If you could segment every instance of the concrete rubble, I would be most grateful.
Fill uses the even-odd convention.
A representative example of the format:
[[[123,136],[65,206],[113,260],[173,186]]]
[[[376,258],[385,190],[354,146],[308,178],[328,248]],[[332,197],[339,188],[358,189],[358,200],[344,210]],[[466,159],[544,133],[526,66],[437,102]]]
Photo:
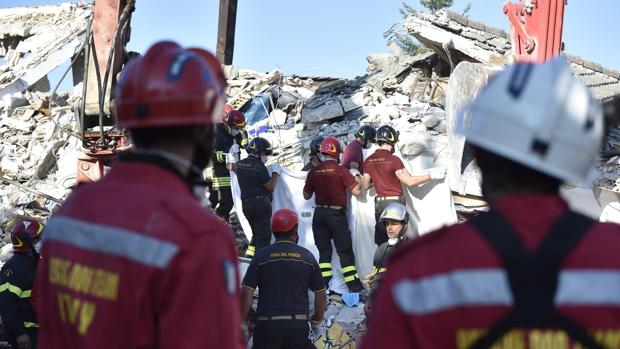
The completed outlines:
[[[378,127],[389,123],[400,132],[399,150],[405,158],[415,158],[433,166],[444,166],[450,169],[450,182],[460,219],[486,209],[479,187],[480,176],[464,147],[464,141],[453,134],[456,113],[498,67],[512,60],[509,34],[447,11],[440,11],[434,14],[413,13],[402,23],[405,29],[432,50],[413,57],[386,53],[369,55],[367,74],[351,79],[317,76],[284,75],[280,70],[262,73],[230,66],[225,67],[229,85],[229,103],[245,112],[250,135],[259,135],[270,140],[275,150],[273,161],[294,169],[300,169],[308,159],[309,143],[316,136],[335,135],[345,144],[354,139],[354,134],[363,123]],[[79,83],[74,89],[75,93],[67,92],[50,95],[51,86],[46,76],[55,68],[73,58],[79,49],[91,12],[90,5],[63,4],[50,6],[0,9],[0,136],[0,231],[5,232],[13,218],[28,216],[44,220],[60,205],[76,184],[76,166],[81,144],[74,109],[81,97]],[[620,74],[574,56],[566,55],[576,73],[602,102],[620,95]],[[331,299],[325,319],[325,332],[335,324],[355,341],[364,330],[363,303],[349,309],[336,299]],[[620,128],[614,128],[609,134],[597,186],[620,192]],[[0,265],[9,253],[5,246],[0,254]]]
[[[80,144],[77,134],[78,129],[72,108],[79,98],[69,92],[55,93],[50,104],[50,84],[47,75],[62,64],[69,62],[79,51],[84,39],[91,13],[91,5],[66,3],[57,5],[0,9],[0,99],[0,208],[0,231],[6,232],[14,218],[29,217],[44,221],[63,201],[75,185],[76,159]],[[9,236],[4,236],[3,241],[7,242]]]
[[[459,14],[443,10],[435,13],[412,13],[402,24],[408,32],[455,68],[450,76],[451,82],[448,91],[448,101],[446,106],[448,127],[453,126],[457,110],[472,98],[475,91],[486,82],[486,78],[503,65],[513,60],[510,38],[507,32],[466,18]],[[620,96],[620,72],[607,69],[596,63],[565,53],[563,57],[569,61],[574,72],[591,90],[594,96],[602,102],[608,102]],[[450,131],[449,174],[451,189],[459,194],[480,196],[481,192],[479,187],[480,175],[471,163],[471,158],[464,146],[464,141]],[[599,166],[599,175],[594,184],[604,189],[620,193],[620,129],[616,128],[611,129],[608,135],[604,153]],[[461,62],[483,63],[487,66],[472,66],[458,67]],[[484,80],[471,79],[476,76]]]

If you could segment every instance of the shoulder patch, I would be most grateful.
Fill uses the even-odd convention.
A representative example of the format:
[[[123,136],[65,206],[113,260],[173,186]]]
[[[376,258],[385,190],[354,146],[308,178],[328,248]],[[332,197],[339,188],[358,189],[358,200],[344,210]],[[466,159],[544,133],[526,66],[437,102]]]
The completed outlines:
[[[3,276],[7,278],[9,278],[13,273],[12,269],[9,268],[7,269],[3,272]]]

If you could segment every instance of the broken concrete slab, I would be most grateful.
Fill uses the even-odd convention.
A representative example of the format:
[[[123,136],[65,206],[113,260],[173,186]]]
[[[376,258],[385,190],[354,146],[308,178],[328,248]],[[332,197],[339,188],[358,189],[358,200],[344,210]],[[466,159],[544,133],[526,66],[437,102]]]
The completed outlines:
[[[360,302],[360,305],[351,307],[346,307],[342,308],[335,320],[335,323],[339,325],[347,334],[353,338],[358,338],[363,332],[365,328],[364,325],[365,314],[364,311],[364,304]]]
[[[5,61],[0,71],[5,71],[0,77],[0,97],[23,91],[43,78],[52,70],[73,57],[81,44],[81,37],[85,32],[92,9],[92,5],[80,4],[63,4],[57,5],[0,9],[0,16],[3,20],[0,26],[0,35],[3,39],[0,44],[11,41],[17,46],[3,47],[3,51],[11,59]]]
[[[304,105],[304,108],[302,110],[302,121],[310,123],[319,123],[319,122],[343,116],[344,114],[344,110],[339,100],[335,97],[330,98],[318,100],[317,102],[312,102],[308,105]]]
[[[456,63],[461,60],[464,55],[479,62],[488,63],[502,61],[506,60],[500,52],[492,51],[482,45],[478,41],[462,36],[463,26],[450,18],[447,11],[442,10],[432,14],[428,13],[413,13],[404,20],[403,25],[409,33],[422,43],[431,48],[440,55],[448,62],[452,62],[454,57],[459,59]],[[480,32],[478,36],[484,36],[484,33]]]
[[[281,75],[280,71],[276,69],[258,80],[242,90],[242,92],[228,100],[227,103],[233,106],[234,109],[240,109],[255,96],[263,92],[273,84],[280,79]],[[240,76],[247,72],[240,70],[239,73]]]
[[[448,136],[450,140],[449,145],[449,152],[451,159],[448,169],[448,176],[451,189],[462,195],[468,194],[482,196],[481,186],[480,188],[481,176],[480,171],[473,161],[473,156],[470,149],[465,147],[465,138],[456,133],[456,129],[457,117],[460,109],[472,100],[480,89],[487,83],[488,77],[498,71],[498,66],[478,64],[466,62],[461,62],[456,68],[450,78],[447,95],[446,110]]]

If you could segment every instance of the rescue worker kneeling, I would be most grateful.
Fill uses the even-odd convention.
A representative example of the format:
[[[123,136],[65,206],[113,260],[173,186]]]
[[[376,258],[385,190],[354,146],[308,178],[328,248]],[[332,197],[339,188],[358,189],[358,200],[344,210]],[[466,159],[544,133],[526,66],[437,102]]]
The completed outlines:
[[[309,328],[317,328],[322,322],[326,306],[325,286],[317,263],[310,251],[297,245],[299,237],[297,233],[298,217],[296,213],[288,209],[282,209],[275,212],[272,219],[272,228],[275,239],[275,243],[258,251],[250,264],[242,283],[242,318],[247,319],[255,288],[259,289],[253,345],[253,349],[299,349],[314,348],[309,339]],[[308,289],[314,292],[314,315],[309,316]]]
[[[264,165],[268,156],[272,154],[272,148],[269,141],[260,137],[256,137],[251,140],[246,148],[248,157],[240,161],[237,165],[237,174],[241,195],[243,213],[250,225],[253,234],[250,244],[246,253],[246,257],[250,257],[254,256],[255,252],[271,243],[271,234],[270,221],[272,213],[272,194],[278,182],[281,168],[278,164],[271,165],[269,169]]]
[[[0,271],[0,317],[7,332],[11,346],[16,349],[31,349],[37,348],[38,324],[31,300],[31,296],[40,256],[41,239],[44,226],[36,221],[32,220],[26,220],[16,223],[10,232],[14,255],[3,265]]]
[[[360,184],[352,174],[345,167],[338,164],[338,159],[342,150],[340,142],[337,138],[330,136],[325,138],[321,145],[320,151],[323,156],[323,161],[309,172],[303,191],[304,198],[307,200],[311,199],[313,192],[316,196],[315,201],[316,205],[312,225],[315,243],[319,251],[319,263],[327,288],[332,277],[332,238],[341,263],[343,276],[350,292],[359,292],[363,290],[355,265],[355,259],[353,251],[351,233],[348,227],[347,214],[347,190],[357,196],[361,195]]]
[[[473,153],[482,174],[482,191],[491,209],[465,222],[414,239],[395,252],[384,277],[368,321],[368,330],[360,348],[474,348],[618,348],[620,328],[620,295],[618,288],[620,277],[620,225],[596,222],[571,210],[559,194],[560,182],[583,183],[595,168],[603,134],[603,118],[600,106],[583,83],[573,75],[569,64],[562,57],[543,64],[516,63],[496,74],[458,118],[457,130],[473,148]]]
[[[385,225],[388,238],[389,240],[379,246],[374,255],[372,272],[364,279],[367,284],[370,291],[370,298],[372,298],[376,292],[382,277],[387,270],[388,263],[397,246],[409,239],[407,235],[408,213],[404,205],[396,202],[393,202],[387,205],[380,218],[380,222]],[[371,302],[366,302],[367,305]]]

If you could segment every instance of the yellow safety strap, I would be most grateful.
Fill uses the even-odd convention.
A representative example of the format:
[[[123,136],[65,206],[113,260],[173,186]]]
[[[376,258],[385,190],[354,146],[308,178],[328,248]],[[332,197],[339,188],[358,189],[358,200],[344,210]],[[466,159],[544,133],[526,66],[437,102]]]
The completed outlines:
[[[39,327],[38,323],[32,322],[24,322],[24,327],[27,328],[37,328]]]
[[[332,276],[333,274],[331,270],[327,271],[322,271],[321,273],[323,277],[325,277]]]
[[[31,297],[31,290],[23,290],[20,288],[8,282],[5,283],[1,285],[0,286],[0,293],[6,291],[8,291],[15,294],[17,297],[22,298],[27,298]]]
[[[249,245],[246,251],[246,256],[251,257],[255,255],[255,246],[250,245],[250,247]]]
[[[224,153],[223,151],[217,151],[216,154],[216,160],[219,162],[225,162],[225,158]]]
[[[319,267],[322,269],[331,269],[332,266],[331,263],[319,263]]]
[[[350,271],[356,272],[356,267],[354,266],[349,266],[342,268],[342,273],[345,274],[343,273],[352,272]]]
[[[223,187],[227,187],[231,186],[231,178],[229,177],[215,177],[213,178],[212,179],[213,187],[216,188]]]
[[[353,281],[358,278],[357,274],[353,274],[355,275],[352,275],[344,277],[344,281],[347,282]]]

